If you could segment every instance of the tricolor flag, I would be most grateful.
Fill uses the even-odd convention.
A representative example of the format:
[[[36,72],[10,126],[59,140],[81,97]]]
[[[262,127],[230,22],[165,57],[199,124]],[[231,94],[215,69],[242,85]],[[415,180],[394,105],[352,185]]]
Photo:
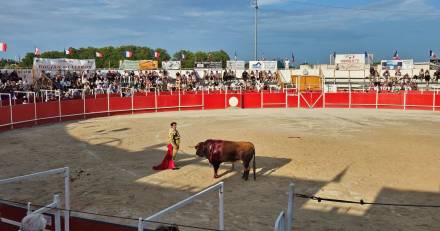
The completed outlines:
[[[35,55],[36,56],[40,56],[41,54],[41,52],[39,48],[35,48],[34,56]]]
[[[96,53],[96,57],[99,58],[103,58],[103,53],[99,52],[98,50]]]
[[[159,51],[155,51],[154,53],[154,57],[157,59],[159,59],[160,55],[160,52]]]
[[[437,57],[437,56],[431,49],[430,52],[430,58],[432,59],[436,59]]]
[[[0,52],[6,52],[7,50],[7,44],[5,43],[0,43]]]
[[[71,48],[67,48],[69,49],[65,50],[65,54],[68,55],[69,55],[73,54],[73,50]]]
[[[131,58],[133,56],[133,52],[131,51],[126,51],[125,54],[126,59],[127,58]]]
[[[396,60],[400,60],[400,58],[398,54],[398,51],[396,50],[393,56],[393,59]]]

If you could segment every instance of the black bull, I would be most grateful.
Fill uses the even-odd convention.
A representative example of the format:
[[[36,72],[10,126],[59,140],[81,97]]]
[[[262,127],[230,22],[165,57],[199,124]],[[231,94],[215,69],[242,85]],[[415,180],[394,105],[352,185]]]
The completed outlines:
[[[250,169],[249,165],[251,160],[253,160],[253,169],[254,181],[256,178],[255,151],[254,145],[250,142],[238,142],[219,140],[213,140],[209,139],[205,141],[198,143],[195,147],[196,151],[196,155],[202,157],[206,157],[213,166],[214,168],[214,178],[218,178],[219,176],[217,172],[221,163],[226,162],[234,162],[240,160],[243,162],[244,170],[242,178],[248,180],[249,173]]]

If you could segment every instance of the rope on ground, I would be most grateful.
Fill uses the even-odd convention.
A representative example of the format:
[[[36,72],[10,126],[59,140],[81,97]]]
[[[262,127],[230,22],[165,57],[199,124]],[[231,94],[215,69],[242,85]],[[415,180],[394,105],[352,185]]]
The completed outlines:
[[[308,199],[315,200],[319,202],[326,201],[340,203],[354,204],[367,205],[377,205],[388,206],[409,207],[430,208],[440,208],[440,205],[436,205],[416,204],[410,204],[390,203],[370,202],[366,202],[362,199],[358,201],[348,200],[337,199],[331,198],[327,198],[316,196],[312,196],[304,194],[295,193],[296,197]]]
[[[139,219],[137,218],[118,216],[112,215],[108,215],[96,213],[82,211],[76,210],[71,210],[73,209],[68,210],[66,209],[60,208],[58,209],[62,211],[66,211],[82,214],[93,215],[105,217],[122,219],[135,221],[139,221]],[[188,225],[172,223],[163,222],[155,221],[150,221],[144,220],[145,223],[152,223],[156,224],[165,225],[175,226],[189,228],[201,230],[220,231],[224,231],[222,230],[221,230],[209,228],[197,226]],[[10,200],[2,199],[0,197],[0,202],[5,202],[10,203],[27,206],[27,203]],[[44,205],[32,204],[32,206],[33,206],[41,208],[49,208],[54,209],[54,208]]]

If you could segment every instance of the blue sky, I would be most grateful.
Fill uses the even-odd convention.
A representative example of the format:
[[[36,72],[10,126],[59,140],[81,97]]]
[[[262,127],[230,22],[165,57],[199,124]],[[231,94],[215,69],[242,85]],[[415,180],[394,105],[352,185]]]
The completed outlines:
[[[88,47],[117,46],[131,44],[167,49],[170,54],[181,49],[209,51],[223,49],[233,57],[235,50],[239,59],[250,60],[253,56],[253,11],[249,0],[60,0],[17,0],[1,2],[0,25],[0,41],[8,43],[8,53],[0,53],[0,58],[22,56],[38,47],[43,51],[50,50],[62,50],[68,47]],[[436,0],[286,0],[260,0],[259,43],[259,56],[263,55],[266,59],[290,57],[293,51],[297,62],[328,63],[329,55],[334,51],[338,53],[363,53],[367,51],[375,54],[375,60],[390,58],[397,49],[401,58],[413,58],[417,61],[427,61],[430,48],[440,54],[440,1]]]

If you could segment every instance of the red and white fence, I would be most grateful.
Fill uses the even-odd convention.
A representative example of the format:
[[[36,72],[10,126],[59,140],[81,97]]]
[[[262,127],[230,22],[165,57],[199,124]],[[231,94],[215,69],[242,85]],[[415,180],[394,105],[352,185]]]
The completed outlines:
[[[383,92],[340,92],[334,93],[312,92],[299,92],[295,89],[286,89],[282,91],[245,91],[239,90],[228,90],[185,92],[137,92],[128,97],[123,97],[119,94],[100,94],[88,96],[82,94],[82,99],[62,100],[58,97],[55,101],[40,102],[29,92],[22,93],[31,96],[26,104],[15,104],[12,96],[8,94],[0,94],[3,99],[0,104],[0,130],[4,130],[41,124],[76,119],[80,119],[121,114],[129,114],[151,112],[195,110],[224,109],[232,106],[245,109],[250,108],[373,108],[377,109],[424,110],[440,111],[440,96],[439,92],[417,91]]]

